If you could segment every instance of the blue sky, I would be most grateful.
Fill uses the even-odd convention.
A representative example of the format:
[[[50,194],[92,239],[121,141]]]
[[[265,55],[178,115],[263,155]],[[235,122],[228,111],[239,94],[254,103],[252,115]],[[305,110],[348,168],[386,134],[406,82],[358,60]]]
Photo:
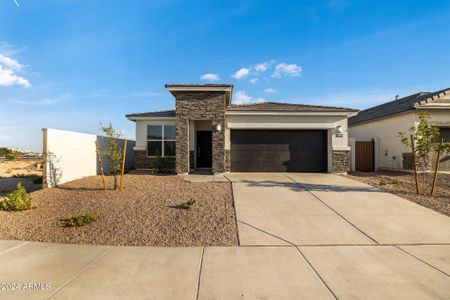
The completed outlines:
[[[128,137],[134,137],[134,124],[123,116],[128,113],[174,108],[174,100],[164,87],[164,83],[231,83],[235,85],[234,100],[243,103],[266,100],[275,101],[341,106],[361,109],[422,90],[429,91],[450,87],[450,1],[361,1],[339,0],[311,1],[224,1],[130,0],[126,1],[64,0],[16,0],[1,0],[0,5],[0,146],[17,147],[41,150],[42,128],[47,127],[93,133],[97,133],[101,123],[111,122]]]

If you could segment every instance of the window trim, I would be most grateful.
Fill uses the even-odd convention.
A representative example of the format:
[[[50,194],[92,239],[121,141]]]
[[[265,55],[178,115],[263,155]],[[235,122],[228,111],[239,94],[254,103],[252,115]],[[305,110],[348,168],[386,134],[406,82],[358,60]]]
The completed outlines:
[[[165,129],[164,131],[165,126],[173,126],[176,128],[176,124],[147,124],[146,127],[146,156],[150,158],[154,158],[158,157],[154,155],[149,155],[148,146],[148,142],[161,142],[161,157],[176,157],[176,154],[172,156],[166,155],[165,154],[165,149],[164,142],[171,142],[169,141],[175,142],[175,146],[176,144],[176,138],[174,139],[165,139]],[[148,138],[149,126],[161,126],[162,133],[161,134],[161,139],[150,139]]]

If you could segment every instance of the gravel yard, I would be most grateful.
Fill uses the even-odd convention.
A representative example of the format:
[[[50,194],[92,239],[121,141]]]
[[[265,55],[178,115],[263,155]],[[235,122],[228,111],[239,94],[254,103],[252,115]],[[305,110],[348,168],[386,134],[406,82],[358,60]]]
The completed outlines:
[[[432,174],[428,173],[426,178],[427,180],[427,188],[426,195],[421,194],[417,195],[415,190],[414,175],[410,173],[389,171],[379,171],[377,172],[352,172],[345,176],[352,179],[363,182],[399,196],[403,198],[439,212],[446,215],[450,216],[450,174],[438,174],[438,177],[434,196],[429,196],[432,178]],[[419,173],[419,181],[422,187],[422,175]]]
[[[151,246],[237,246],[237,230],[230,183],[205,182],[197,183],[190,183],[177,176],[162,176],[127,174],[125,178],[125,188],[122,192],[102,189],[102,181],[100,176],[88,177],[65,184],[60,187],[36,191],[31,193],[35,209],[19,212],[8,212],[0,211],[0,239],[13,239],[62,243],[108,245]],[[97,221],[83,227],[74,228],[64,227],[64,220],[71,216],[91,212],[97,215]],[[197,202],[188,210],[177,207],[194,198]],[[111,187],[113,178],[108,178]]]

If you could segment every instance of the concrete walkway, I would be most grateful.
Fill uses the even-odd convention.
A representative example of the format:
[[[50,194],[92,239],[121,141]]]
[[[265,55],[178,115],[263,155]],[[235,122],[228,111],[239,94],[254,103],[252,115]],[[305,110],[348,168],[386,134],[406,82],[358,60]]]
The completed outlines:
[[[429,246],[301,246],[262,246],[186,248],[122,247],[68,245],[13,241],[0,241],[0,284],[0,299],[237,299],[402,299],[450,299],[450,245]]]
[[[330,174],[277,174],[231,174],[225,179],[232,181],[238,220],[240,247],[170,248],[140,247],[121,247],[55,244],[14,241],[0,241],[0,299],[257,299],[450,299],[450,218],[360,183]]]

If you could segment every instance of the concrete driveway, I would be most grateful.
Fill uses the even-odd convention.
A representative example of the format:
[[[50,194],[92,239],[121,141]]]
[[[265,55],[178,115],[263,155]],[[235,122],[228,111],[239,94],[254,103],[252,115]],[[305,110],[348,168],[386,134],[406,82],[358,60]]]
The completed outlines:
[[[226,176],[232,181],[238,222],[240,245],[247,245],[339,245],[410,244],[450,244],[450,218],[399,197],[379,190],[368,185],[339,176],[330,174],[282,173],[234,173]]]
[[[151,247],[120,247],[81,245],[68,245],[13,241],[0,241],[0,299],[244,299],[450,299],[450,218],[365,185],[342,177],[326,174],[277,174],[231,174],[226,176],[232,181],[238,220],[240,247],[157,248]]]

